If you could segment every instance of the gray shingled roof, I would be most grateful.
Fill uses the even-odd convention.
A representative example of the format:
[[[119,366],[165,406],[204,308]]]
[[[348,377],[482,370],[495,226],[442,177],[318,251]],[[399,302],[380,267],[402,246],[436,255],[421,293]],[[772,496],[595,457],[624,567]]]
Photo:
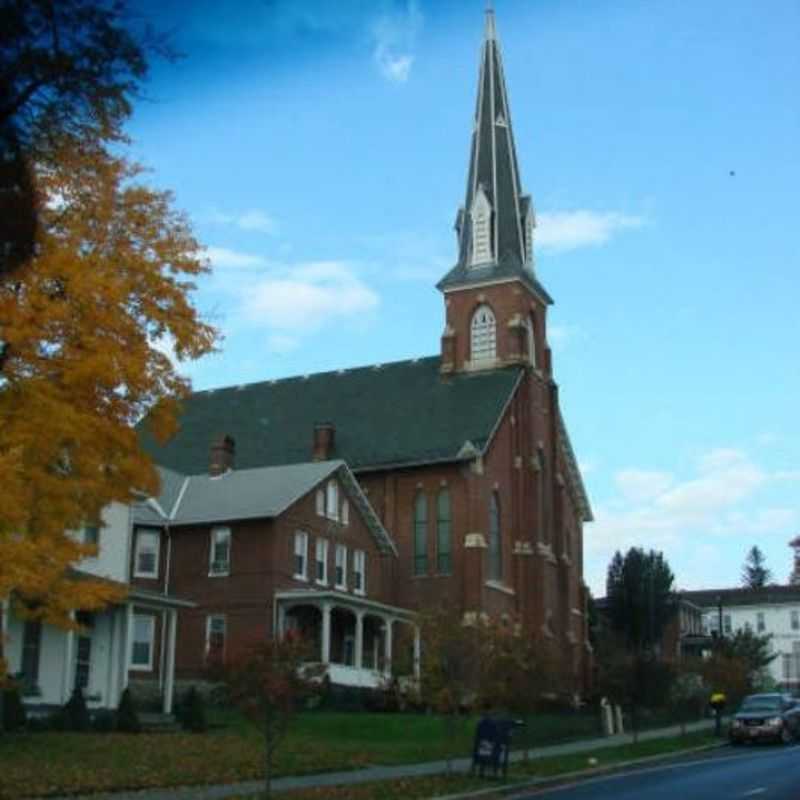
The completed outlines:
[[[680,596],[702,608],[717,608],[720,601],[723,606],[738,606],[788,604],[795,604],[800,605],[800,586],[786,586],[777,585],[765,587],[761,589],[752,589],[740,587],[734,588],[714,589],[679,592]]]
[[[396,547],[344,462],[336,460],[230,471],[214,478],[206,473],[187,476],[179,475],[173,471],[160,468],[161,490],[159,497],[142,501],[134,506],[134,520],[137,525],[164,525],[177,526],[276,517],[330,476],[336,473],[354,505],[360,512],[382,551],[396,553]]]
[[[467,440],[483,452],[522,374],[522,367],[513,367],[471,374],[442,376],[439,371],[439,356],[257,383],[194,393],[184,401],[178,434],[161,447],[140,423],[141,444],[157,463],[180,473],[197,475],[207,471],[212,438],[224,433],[235,439],[235,471],[307,462],[312,454],[314,423],[325,421],[335,425],[335,458],[341,458],[356,471],[425,463],[460,460],[459,452]]]

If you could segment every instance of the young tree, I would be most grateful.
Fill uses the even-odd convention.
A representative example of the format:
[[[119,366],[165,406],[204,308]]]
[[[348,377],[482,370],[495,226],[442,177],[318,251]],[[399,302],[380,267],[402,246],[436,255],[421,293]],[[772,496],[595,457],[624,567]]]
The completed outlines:
[[[760,589],[765,587],[772,579],[772,574],[770,570],[765,567],[765,558],[762,552],[758,546],[753,546],[748,552],[742,570],[742,584],[745,588],[754,589]]]
[[[628,648],[636,652],[653,649],[659,642],[667,625],[675,614],[676,606],[673,590],[674,576],[663,554],[652,550],[647,552],[640,548],[631,548],[624,556],[617,550],[609,565],[607,575],[607,610],[610,627],[623,637]]]
[[[262,731],[265,741],[265,797],[271,798],[271,783],[275,756],[295,715],[307,698],[319,689],[325,666],[306,664],[314,649],[299,635],[288,631],[282,638],[258,642],[233,655],[226,665],[217,665],[217,674],[221,674],[228,688],[232,702]]]
[[[717,651],[732,659],[739,660],[746,668],[750,689],[754,687],[758,677],[779,654],[771,648],[772,634],[759,635],[747,627],[736,631],[734,635],[718,640]]]

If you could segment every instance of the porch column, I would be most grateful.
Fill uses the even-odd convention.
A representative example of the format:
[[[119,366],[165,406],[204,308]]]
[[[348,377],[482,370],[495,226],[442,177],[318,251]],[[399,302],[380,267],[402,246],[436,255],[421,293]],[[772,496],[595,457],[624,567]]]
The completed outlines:
[[[70,681],[73,669],[74,649],[74,643],[75,633],[72,629],[65,632],[65,639],[64,660],[62,672],[62,703],[64,703],[69,699],[72,689]],[[74,612],[70,612],[69,617],[73,623],[75,618]]]
[[[105,696],[105,703],[108,708],[113,708],[117,706],[116,689],[116,679],[118,670],[119,636],[116,609],[112,606],[108,615],[109,619],[108,654],[108,665]]]
[[[392,647],[393,625],[394,619],[387,617],[384,620],[385,631],[384,644],[384,670],[387,674],[391,674],[392,656]]]
[[[363,664],[363,628],[365,611],[360,610],[356,612],[355,641],[355,656],[354,665],[356,669],[361,669]]]
[[[172,713],[174,686],[175,658],[177,619],[177,610],[172,609],[167,612],[166,617],[168,620],[168,629],[166,651],[166,664],[164,680],[163,705],[163,713],[168,714]]]
[[[122,654],[122,683],[120,689],[120,693],[129,686],[130,667],[132,662],[134,623],[134,609],[132,603],[127,603],[125,607],[125,614],[124,629],[125,633],[124,646]]]
[[[415,625],[414,630],[413,657],[414,662],[413,667],[415,679],[419,680],[420,676],[421,646],[420,628]]]
[[[322,663],[326,664],[330,663],[331,627],[331,605],[328,603],[323,603],[321,607],[322,615],[321,657]]]
[[[277,601],[277,629],[274,638],[282,638],[286,632],[286,611],[285,606],[278,601]]]

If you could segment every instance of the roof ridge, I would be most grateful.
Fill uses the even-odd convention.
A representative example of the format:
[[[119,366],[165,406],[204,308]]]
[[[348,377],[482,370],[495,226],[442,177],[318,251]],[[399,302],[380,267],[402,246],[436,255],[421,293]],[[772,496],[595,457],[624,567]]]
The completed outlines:
[[[295,380],[303,381],[322,376],[350,374],[354,372],[372,370],[377,368],[385,369],[405,364],[417,364],[424,361],[433,361],[442,359],[438,353],[433,355],[413,357],[389,362],[379,362],[351,367],[331,369],[318,372],[293,375],[238,384],[232,384],[204,389],[192,392],[190,397],[205,394],[213,394],[224,391],[238,391],[264,385],[273,385]]]

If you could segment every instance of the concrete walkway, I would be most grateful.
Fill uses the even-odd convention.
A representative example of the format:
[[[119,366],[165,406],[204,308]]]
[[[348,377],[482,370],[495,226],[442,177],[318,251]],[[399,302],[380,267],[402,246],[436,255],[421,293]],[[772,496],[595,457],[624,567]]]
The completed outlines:
[[[289,776],[273,779],[272,786],[274,792],[295,789],[363,783],[377,781],[440,774],[447,770],[447,762],[442,760],[422,763],[391,766],[374,766],[356,770],[324,773],[301,776]],[[82,796],[94,800],[220,800],[232,796],[256,795],[263,790],[263,781],[249,781],[224,785],[153,789],[113,793],[101,793]],[[534,759],[578,753],[632,743],[631,733],[606,737],[600,737],[535,748],[529,752],[529,758]],[[680,726],[673,726],[640,732],[639,741],[680,735]],[[471,766],[471,758],[460,758],[452,760],[452,766],[455,772],[468,772]],[[713,721],[705,720],[685,726],[688,733],[713,728]],[[522,761],[524,753],[518,751],[510,753],[510,761]],[[75,796],[55,800],[76,800]]]

